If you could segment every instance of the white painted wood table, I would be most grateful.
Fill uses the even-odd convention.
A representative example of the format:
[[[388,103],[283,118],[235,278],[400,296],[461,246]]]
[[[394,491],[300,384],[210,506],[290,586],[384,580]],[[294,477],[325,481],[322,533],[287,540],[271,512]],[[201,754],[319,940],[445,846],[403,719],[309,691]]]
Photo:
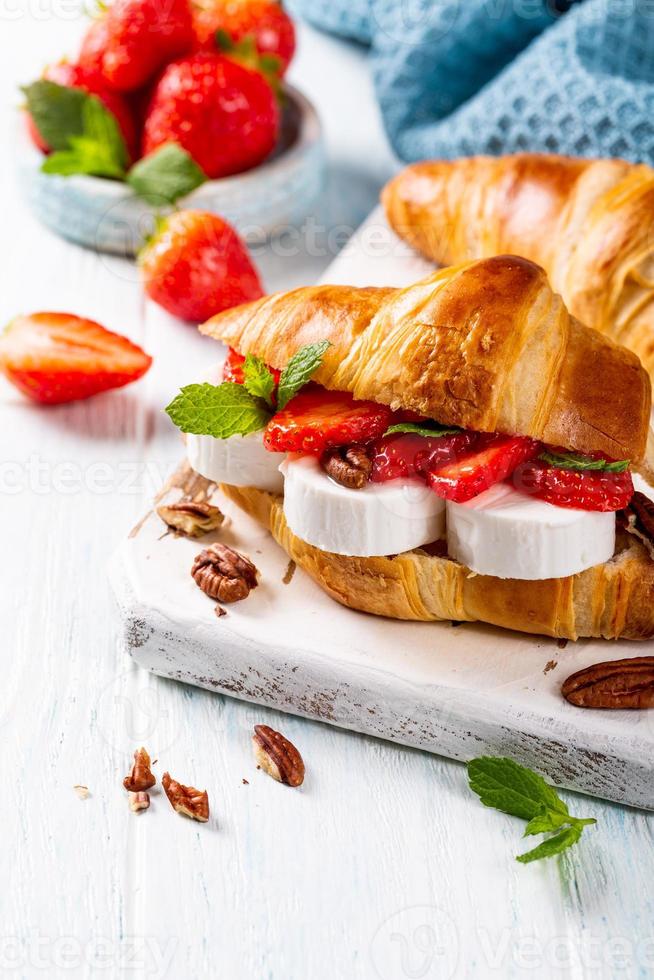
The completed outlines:
[[[463,767],[430,755],[292,717],[152,676],[137,668],[119,649],[119,627],[106,576],[107,559],[180,457],[180,443],[160,410],[174,390],[206,367],[213,345],[144,304],[131,265],[63,244],[38,226],[19,201],[11,172],[16,83],[35,76],[43,62],[72,47],[82,25],[71,4],[0,5],[1,161],[4,181],[0,323],[22,310],[64,309],[86,314],[132,336],[155,356],[154,368],[138,386],[74,406],[40,412],[3,384],[0,473],[2,520],[0,759],[3,792],[0,798],[0,976],[96,976],[268,978],[272,980],[481,977],[646,977],[654,972],[654,860],[652,816],[565,793],[575,813],[599,819],[575,854],[550,863],[523,868],[512,860],[521,847],[520,822],[483,808],[469,792]],[[376,189],[393,166],[379,126],[360,52],[303,29],[294,81],[316,100],[325,120],[333,170],[327,210],[332,224],[355,225],[372,206]],[[159,793],[145,816],[129,815],[120,783],[134,746],[143,742],[179,778],[209,789],[213,812],[209,826],[196,825],[175,816]],[[309,774],[301,791],[287,790],[254,769],[249,746],[250,727],[259,720],[282,729],[303,751]],[[344,232],[326,235],[317,216],[308,252],[285,246],[259,256],[270,289],[318,279]],[[77,782],[90,786],[91,797],[81,802],[72,789]]]

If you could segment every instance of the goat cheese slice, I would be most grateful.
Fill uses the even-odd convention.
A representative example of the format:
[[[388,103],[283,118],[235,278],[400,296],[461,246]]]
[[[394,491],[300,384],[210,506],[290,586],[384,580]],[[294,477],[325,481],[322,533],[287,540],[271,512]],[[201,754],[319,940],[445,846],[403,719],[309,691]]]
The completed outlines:
[[[342,486],[330,478],[323,469],[318,458],[308,455],[289,455],[281,467],[284,478],[284,513],[289,527],[296,536],[321,550],[347,556],[372,557],[402,553],[444,537],[445,505],[423,482],[400,479],[383,483],[368,483],[363,489],[353,490]]]
[[[235,435],[221,440],[212,436],[188,434],[186,442],[188,461],[195,471],[206,478],[218,483],[223,483],[241,487],[250,486],[276,493],[281,493],[283,489],[283,478],[279,470],[280,463],[284,460],[286,454],[269,452],[263,446],[263,430],[243,435]]]
[[[447,501],[447,538],[449,555],[477,573],[502,578],[537,580],[569,576],[610,560],[615,550],[615,514],[559,507],[514,489],[509,483],[499,483],[464,504]]]

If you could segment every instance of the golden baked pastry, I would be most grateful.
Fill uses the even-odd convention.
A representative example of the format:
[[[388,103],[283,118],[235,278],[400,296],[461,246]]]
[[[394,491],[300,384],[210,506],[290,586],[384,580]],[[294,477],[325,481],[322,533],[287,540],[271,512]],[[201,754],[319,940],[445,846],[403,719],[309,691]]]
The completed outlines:
[[[654,168],[614,159],[590,160],[543,154],[519,154],[500,157],[476,157],[447,161],[429,161],[409,166],[386,185],[381,197],[389,221],[394,230],[425,255],[444,265],[511,252],[541,264],[573,315],[636,353],[650,374],[654,374]]]
[[[405,289],[316,286],[274,295],[215,316],[199,329],[241,352],[256,354],[273,367],[282,368],[303,345],[327,339],[331,344],[313,378],[320,385],[474,430],[527,436],[583,453],[599,452],[613,459],[630,459],[644,467],[651,402],[650,380],[636,356],[572,317],[538,265],[516,256],[499,256],[439,271]],[[443,547],[423,548],[388,557],[348,557],[322,551],[295,536],[284,521],[283,498],[255,488],[223,486],[225,493],[269,529],[277,542],[329,595],[346,606],[379,615],[408,620],[478,620],[521,631],[574,639],[583,636],[638,639],[654,636],[654,564],[643,544],[622,530],[618,534],[615,555],[609,562],[565,578],[528,581],[479,575],[446,556]]]
[[[325,339],[332,343],[313,379],[328,389],[353,392],[355,397],[412,410],[445,423],[481,431],[523,435],[585,453],[600,452],[612,459],[628,458],[638,464],[645,456],[651,405],[651,384],[636,356],[570,316],[559,296],[553,292],[542,269],[530,261],[512,256],[500,256],[438,271],[405,289],[320,286],[299,288],[225,311],[201,325],[200,330],[243,353],[254,353],[274,367],[283,367],[302,345]]]

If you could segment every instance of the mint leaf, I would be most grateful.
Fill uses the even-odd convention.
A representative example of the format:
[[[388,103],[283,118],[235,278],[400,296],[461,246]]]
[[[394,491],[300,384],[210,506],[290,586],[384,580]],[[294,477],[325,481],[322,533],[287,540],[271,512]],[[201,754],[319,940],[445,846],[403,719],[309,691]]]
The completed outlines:
[[[66,175],[83,174],[118,179],[124,179],[128,158],[127,149],[116,119],[96,96],[84,94],[84,102],[82,108],[82,134],[68,136],[68,149],[60,150],[47,157],[41,168],[44,173]]]
[[[530,851],[517,856],[516,860],[523,864],[527,864],[540,859],[555,856],[578,842],[582,833],[583,827],[577,825],[573,825],[563,830],[554,836],[547,839]]]
[[[517,857],[522,864],[557,854],[578,842],[585,826],[597,823],[593,818],[582,819],[570,815],[567,805],[549,785],[538,774],[508,758],[482,757],[468,763],[469,785],[485,805],[527,820],[525,836],[558,831],[553,837],[548,838],[531,851]]]
[[[282,372],[279,383],[277,395],[277,402],[278,410],[282,410],[304,384],[309,381],[322,362],[323,355],[331,344],[325,340],[317,343],[306,345],[299,349],[290,360]]]
[[[427,437],[437,438],[446,435],[458,433],[462,431],[459,427],[453,426],[448,427],[432,420],[427,420],[422,423],[404,422],[398,423],[389,427],[384,434],[386,436],[395,433],[410,433]]]
[[[190,385],[183,388],[167,407],[166,412],[177,427],[183,432],[201,435],[210,435],[216,438],[226,438],[237,434],[244,435],[264,428],[272,415],[261,400],[250,394],[242,385],[230,382],[225,382],[218,386],[207,383]]]
[[[208,179],[206,175],[192,157],[179,144],[167,143],[135,164],[127,174],[127,182],[138,195],[150,204],[173,204],[179,199],[188,195]]]
[[[567,814],[567,807],[552,788],[536,773],[529,769],[521,766],[509,758],[481,757],[468,762],[468,772],[470,786],[484,804],[509,814],[531,820],[542,812],[543,807]]]
[[[275,378],[263,360],[255,355],[248,354],[243,365],[244,386],[251,395],[264,399],[271,408],[273,408],[272,396],[275,386]]]
[[[630,465],[630,461],[626,460],[610,462],[603,459],[596,459],[582,454],[572,453],[557,453],[545,451],[538,458],[557,468],[584,471],[600,471],[621,473],[627,471]]]
[[[27,104],[27,109],[42,139],[53,150],[68,150],[70,137],[82,135],[83,131],[83,107],[88,96],[84,91],[63,86],[47,80],[39,80],[22,88]]]
[[[559,812],[548,809],[544,809],[542,813],[532,818],[525,828],[524,837],[553,831],[559,828],[569,821],[569,817],[567,813]]]

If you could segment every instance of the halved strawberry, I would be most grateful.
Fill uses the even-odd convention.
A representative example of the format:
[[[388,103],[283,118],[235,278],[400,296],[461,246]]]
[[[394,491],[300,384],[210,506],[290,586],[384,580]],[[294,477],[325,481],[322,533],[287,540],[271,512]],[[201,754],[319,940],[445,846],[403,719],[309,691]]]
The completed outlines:
[[[478,443],[471,452],[466,453],[457,461],[440,466],[428,472],[427,479],[429,486],[441,497],[458,502],[463,502],[471,499],[498,482],[510,476],[519,464],[537,455],[540,450],[540,444],[532,439],[524,437],[511,437],[500,435],[481,436]]]
[[[420,475],[443,464],[455,461],[473,445],[479,435],[468,431],[436,437],[426,437],[412,433],[397,433],[384,437],[375,444],[375,453],[373,457],[371,476],[372,482],[381,482]]]
[[[632,477],[629,472],[614,472],[598,470],[583,471],[556,467],[540,459],[535,459],[520,465],[513,474],[512,483],[520,490],[558,506],[582,510],[607,512],[621,510],[628,505],[634,493]]]
[[[269,423],[264,434],[264,448],[274,452],[294,452],[318,454],[331,447],[356,443],[366,443],[380,437],[388,427],[392,415],[391,408],[369,401],[356,401],[350,393],[329,391],[316,387],[315,389],[302,391],[293,398],[284,409],[276,414]]]
[[[10,381],[31,399],[43,404],[54,404],[83,399],[102,391],[123,386],[141,377],[149,369],[152,358],[125,337],[107,330],[95,322],[69,314],[45,312],[16,317],[8,326],[0,338],[0,368]]]
[[[242,355],[232,348],[229,348],[228,354],[223,366],[223,381],[234,382],[232,383],[243,384],[244,380],[243,366],[246,359],[244,355]],[[277,368],[268,367],[274,378],[275,387],[278,386],[281,373]]]

